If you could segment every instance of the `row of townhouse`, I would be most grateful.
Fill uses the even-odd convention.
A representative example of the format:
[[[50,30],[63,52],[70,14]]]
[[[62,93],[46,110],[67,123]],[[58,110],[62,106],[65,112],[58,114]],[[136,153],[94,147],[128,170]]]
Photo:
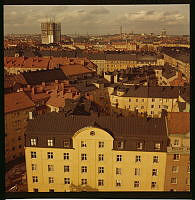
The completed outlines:
[[[25,144],[25,151],[27,175],[28,187],[28,192],[68,192],[73,191],[77,192],[82,191],[190,191],[190,173],[189,150],[186,154],[175,152],[167,153],[167,147],[171,147],[177,140],[170,140],[168,136],[168,126],[165,118],[158,119],[113,117],[107,116],[70,116],[65,118],[63,113],[48,113],[50,114],[40,116],[34,120],[30,120],[26,133]],[[187,142],[180,142],[177,147],[189,148],[189,134],[183,133],[178,136],[176,134],[176,139],[181,138],[181,135],[186,137]]]

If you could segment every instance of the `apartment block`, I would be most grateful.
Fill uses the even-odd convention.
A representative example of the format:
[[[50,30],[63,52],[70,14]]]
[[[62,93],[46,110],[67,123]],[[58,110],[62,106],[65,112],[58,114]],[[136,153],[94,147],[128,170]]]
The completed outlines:
[[[25,147],[26,166],[27,170],[28,188],[28,192],[57,192],[80,191],[164,191],[164,181],[165,173],[167,144],[168,140],[165,119],[121,118],[112,117],[79,116],[70,116],[65,118],[63,113],[49,113],[30,121],[26,132]]]
[[[27,121],[29,117],[29,112],[33,112],[35,106],[34,104],[27,95],[23,92],[17,92],[15,93],[5,94],[4,98],[5,102],[4,112],[5,116],[5,162],[7,163],[20,157],[24,156],[24,133],[26,129],[27,125]]]

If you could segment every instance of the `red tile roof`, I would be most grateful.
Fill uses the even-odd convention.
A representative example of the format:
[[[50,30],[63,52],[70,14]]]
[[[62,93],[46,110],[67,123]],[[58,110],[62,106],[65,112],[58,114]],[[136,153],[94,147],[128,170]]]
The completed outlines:
[[[7,113],[15,111],[24,109],[29,108],[34,106],[34,104],[27,95],[23,92],[14,92],[16,93],[5,94],[4,97],[5,104],[4,105],[4,109],[5,107],[4,113]]]
[[[171,112],[173,113],[168,113],[168,118],[167,116],[168,122],[167,120],[168,129],[168,133],[171,134],[184,134],[189,132],[190,130],[190,114],[187,112]]]

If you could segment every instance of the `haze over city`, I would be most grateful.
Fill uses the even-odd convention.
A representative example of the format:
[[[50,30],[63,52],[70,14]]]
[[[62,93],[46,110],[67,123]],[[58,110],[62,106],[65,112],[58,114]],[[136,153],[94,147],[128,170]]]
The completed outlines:
[[[189,5],[183,4],[174,5],[170,4],[171,5],[122,5],[102,6],[98,5],[94,6],[55,6],[16,6],[14,5],[4,6],[4,34],[13,33],[40,33],[40,22],[44,21],[48,18],[55,18],[55,21],[61,22],[62,28],[62,34],[73,34],[77,33],[82,34],[112,34],[119,33],[121,24],[124,33],[134,32],[135,33],[153,33],[158,34],[163,29],[167,29],[167,34],[176,35],[189,34]]]

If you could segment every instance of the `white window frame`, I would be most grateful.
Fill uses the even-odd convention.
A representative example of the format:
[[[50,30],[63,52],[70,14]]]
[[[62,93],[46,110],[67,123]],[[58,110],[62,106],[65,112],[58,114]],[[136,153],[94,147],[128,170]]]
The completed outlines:
[[[37,152],[31,152],[31,158],[37,158],[36,153]]]
[[[81,166],[81,173],[87,173],[87,166]]]
[[[64,172],[70,172],[70,166],[68,165],[64,165]]]
[[[140,186],[140,181],[134,181],[134,188],[139,188]]]
[[[54,177],[48,177],[48,183],[50,184],[54,183]]]
[[[54,140],[52,139],[48,139],[48,146],[54,146]]]
[[[175,161],[179,161],[180,159],[180,154],[174,154],[173,157],[174,162]]]
[[[99,154],[98,157],[98,161],[104,161],[104,154]]]
[[[98,186],[104,186],[104,179],[98,179]]]
[[[121,180],[116,180],[116,187],[121,187]]]
[[[176,177],[172,177],[171,180],[171,184],[177,184],[177,178]],[[176,181],[173,181],[174,180]]]
[[[122,155],[117,155],[116,160],[117,162],[121,162],[122,160]]]
[[[154,150],[159,151],[161,148],[161,143],[155,143],[154,146]]]
[[[87,160],[87,154],[83,154],[85,153],[81,154],[81,161]]]
[[[54,155],[54,153],[52,152],[47,152],[47,159],[53,159]]]
[[[177,166],[172,166],[172,172],[174,173],[178,173],[179,169],[179,167]]]
[[[103,141],[99,141],[98,145],[99,143],[98,147],[99,145],[99,148],[104,148],[104,142]]]
[[[136,155],[135,162],[141,162],[141,156],[140,155]]]
[[[81,141],[81,145],[82,149],[83,147],[87,147],[87,145],[85,141]]]
[[[143,150],[143,142],[137,142],[137,150]]]
[[[98,167],[98,174],[103,174],[104,172],[104,167],[100,166],[102,167]]]
[[[120,168],[116,168],[116,175],[121,175],[122,173],[122,169]]]
[[[81,181],[81,185],[87,185],[87,179],[86,178],[82,178]]]
[[[54,171],[54,165],[48,165],[48,172],[53,171]]]
[[[157,182],[153,181],[152,183],[151,181],[151,189],[156,189],[157,187]]]
[[[31,138],[31,146],[36,146],[37,144],[36,139],[35,138]]]
[[[32,171],[38,170],[37,169],[37,164],[32,164]]]
[[[32,176],[32,181],[33,183],[37,183],[38,181],[38,176]]]
[[[70,184],[70,178],[64,178],[64,184]]]
[[[69,160],[70,158],[70,157],[69,153],[64,153],[64,160]]]
[[[152,169],[152,176],[158,176],[158,169]]]
[[[153,156],[153,163],[159,163],[159,157],[157,156]]]
[[[135,168],[135,174],[133,175],[138,176],[140,176],[140,172],[141,172],[140,168]]]

